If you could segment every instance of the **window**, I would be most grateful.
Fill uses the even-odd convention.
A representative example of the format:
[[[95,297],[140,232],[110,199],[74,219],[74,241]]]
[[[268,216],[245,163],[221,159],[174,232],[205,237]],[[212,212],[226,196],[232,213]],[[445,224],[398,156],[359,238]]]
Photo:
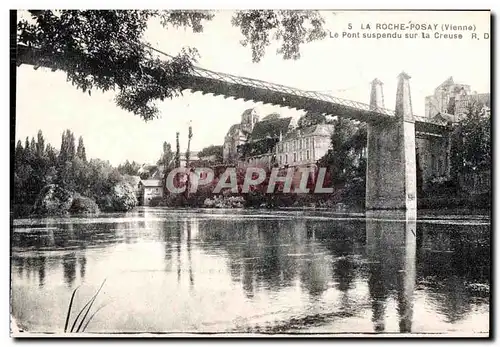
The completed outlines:
[[[293,155],[294,160],[292,161],[296,162],[297,160],[297,153],[293,153],[294,157]]]
[[[285,164],[288,164],[288,154],[285,154]]]
[[[305,141],[306,145],[305,146],[307,149],[309,146],[309,138],[306,138]]]
[[[297,140],[299,141],[299,150],[302,149],[302,139]]]
[[[299,155],[299,160],[302,161],[303,159],[303,152],[301,151]]]
[[[306,152],[306,159],[309,160],[310,158],[310,152],[308,149]]]
[[[295,151],[297,146],[296,145],[296,140],[294,140],[293,143],[293,151]]]

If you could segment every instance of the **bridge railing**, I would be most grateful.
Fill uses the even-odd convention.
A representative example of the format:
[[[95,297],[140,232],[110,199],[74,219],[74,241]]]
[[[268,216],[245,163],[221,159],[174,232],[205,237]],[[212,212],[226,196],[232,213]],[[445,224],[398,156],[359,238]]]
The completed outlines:
[[[296,96],[319,100],[339,104],[343,106],[359,109],[364,111],[377,113],[392,117],[396,115],[393,110],[382,108],[373,109],[367,104],[351,100],[336,97],[326,94],[314,91],[307,91],[284,85],[247,77],[238,76],[226,73],[218,72],[196,66],[193,67],[190,74],[197,77],[205,78],[240,85],[269,90],[285,94],[290,94]],[[172,56],[152,47],[148,46],[151,49],[162,55],[172,58]]]
[[[368,104],[341,98],[318,92],[312,91],[307,91],[275,83],[268,82],[252,78],[237,76],[225,73],[218,72],[195,66],[191,73],[198,77],[207,78],[230,83],[244,85],[256,88],[265,89],[287,94],[330,102],[345,106],[378,113],[393,117],[395,116],[395,112],[396,111],[384,108],[380,108],[372,109]],[[415,121],[428,123],[441,126],[447,125],[445,122],[438,122],[425,117],[415,115]]]

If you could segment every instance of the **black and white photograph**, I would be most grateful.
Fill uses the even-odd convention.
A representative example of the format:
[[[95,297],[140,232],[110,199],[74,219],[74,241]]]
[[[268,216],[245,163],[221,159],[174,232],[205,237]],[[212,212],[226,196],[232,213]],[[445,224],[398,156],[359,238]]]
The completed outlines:
[[[487,10],[294,10],[280,8],[235,10],[176,9],[10,10],[11,115],[10,157],[10,337],[373,337],[491,337],[492,227],[491,11]]]

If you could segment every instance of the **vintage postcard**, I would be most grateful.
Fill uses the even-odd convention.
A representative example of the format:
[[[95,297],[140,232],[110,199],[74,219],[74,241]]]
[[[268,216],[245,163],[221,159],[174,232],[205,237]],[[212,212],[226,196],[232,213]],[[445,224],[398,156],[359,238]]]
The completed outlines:
[[[491,11],[203,10],[22,10],[11,12],[11,71],[16,105],[12,114],[11,179],[10,329],[12,337],[53,336],[313,336],[329,337],[442,336],[490,337],[491,228]]]

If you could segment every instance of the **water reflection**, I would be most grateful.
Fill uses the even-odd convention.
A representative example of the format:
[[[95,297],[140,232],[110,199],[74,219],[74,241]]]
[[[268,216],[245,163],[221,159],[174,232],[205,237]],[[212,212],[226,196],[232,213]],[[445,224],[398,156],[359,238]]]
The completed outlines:
[[[411,211],[398,213],[390,211],[366,211],[366,246],[369,265],[369,288],[372,305],[372,318],[375,332],[385,332],[385,310],[388,297],[395,294],[397,298],[397,305],[399,317],[399,331],[403,333],[411,332],[413,302],[412,298],[415,286],[416,272],[416,211]]]
[[[479,225],[442,225],[438,228],[431,224],[421,224],[419,228],[419,235],[422,244],[418,253],[418,265],[419,281],[429,294],[429,298],[435,303],[436,311],[444,315],[448,323],[455,323],[464,319],[472,310],[475,303],[487,302],[489,296],[490,250],[489,239],[490,228]]]
[[[285,213],[278,217],[257,212],[236,213],[229,217],[224,214],[185,211],[175,212],[149,209],[127,214],[115,214],[97,219],[67,218],[18,222],[13,233],[12,271],[15,309],[35,326],[45,324],[43,311],[58,304],[55,322],[64,320],[64,307],[74,288],[85,282],[90,286],[100,282],[107,271],[116,276],[116,283],[110,278],[108,295],[116,300],[116,306],[96,317],[95,329],[117,329],[171,331],[187,326],[194,331],[207,331],[298,332],[345,332],[348,327],[370,332],[419,332],[434,328],[428,319],[443,325],[438,329],[449,330],[468,319],[478,319],[478,308],[485,311],[489,302],[489,225],[478,223],[456,223],[428,220],[417,223],[414,215],[405,213],[369,212],[365,218],[342,216],[323,218],[314,215]],[[168,309],[157,310],[153,307],[173,307],[182,318],[176,319]],[[113,310],[126,308],[125,319],[112,314]],[[52,295],[55,287],[59,295]]]

